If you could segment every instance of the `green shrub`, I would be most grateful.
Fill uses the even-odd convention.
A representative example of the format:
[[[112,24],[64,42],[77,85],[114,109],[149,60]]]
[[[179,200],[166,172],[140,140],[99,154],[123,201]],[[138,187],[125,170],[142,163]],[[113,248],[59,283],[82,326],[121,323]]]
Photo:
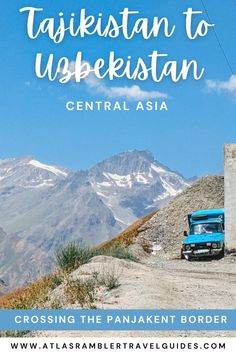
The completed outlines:
[[[92,248],[83,244],[79,244],[72,242],[63,247],[59,248],[56,252],[56,260],[59,267],[62,271],[70,272],[76,269],[81,265],[89,262],[92,257],[100,255],[111,256],[115,258],[124,259],[128,259],[133,261],[137,261],[137,258],[132,255],[127,249],[121,246],[116,245],[109,248],[105,250]]]
[[[117,268],[113,267],[107,267],[103,269],[99,279],[99,283],[102,285],[105,285],[108,290],[111,290],[119,287],[120,285],[120,281],[119,283],[120,277],[120,273]]]
[[[52,282],[52,290],[56,288],[63,283],[63,277],[56,273],[54,274],[53,274],[51,278]]]
[[[90,247],[72,242],[63,247],[59,248],[56,252],[56,260],[59,267],[60,268],[64,271],[68,272],[72,271],[76,269],[81,265],[87,263],[90,259],[96,255],[96,251]]]

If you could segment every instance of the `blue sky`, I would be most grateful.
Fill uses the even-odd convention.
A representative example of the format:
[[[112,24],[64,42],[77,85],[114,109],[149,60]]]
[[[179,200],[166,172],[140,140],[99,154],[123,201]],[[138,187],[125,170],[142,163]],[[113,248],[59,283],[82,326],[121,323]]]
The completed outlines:
[[[156,159],[187,176],[217,173],[223,170],[223,144],[236,142],[236,79],[231,73],[212,30],[207,37],[191,41],[185,37],[183,13],[189,6],[196,10],[203,10],[201,0],[161,0],[157,1],[123,0],[114,2],[109,0],[13,0],[1,2],[0,37],[1,82],[0,91],[0,158],[30,155],[46,163],[60,165],[75,169],[86,168],[109,156],[122,151],[133,149],[148,149],[152,151]],[[196,58],[200,66],[206,67],[204,77],[197,82],[190,78],[185,82],[173,83],[168,79],[158,84],[148,80],[144,82],[131,82],[123,78],[112,83],[104,79],[106,87],[139,85],[142,91],[160,91],[170,95],[168,112],[66,112],[65,107],[66,100],[108,100],[103,94],[90,89],[85,83],[78,85],[71,83],[64,85],[37,79],[34,72],[35,53],[40,52],[45,54],[54,53],[58,58],[64,55],[74,61],[77,51],[83,51],[85,59],[92,63],[99,57],[105,57],[112,49],[123,58],[130,54],[134,57],[145,56],[155,50],[169,54],[170,59],[179,60],[183,58],[191,59]],[[82,7],[94,15],[101,12],[106,16],[110,13],[116,14],[125,7],[140,11],[143,17],[165,16],[177,27],[175,35],[171,39],[157,38],[146,41],[139,36],[128,42],[121,38],[114,40],[93,36],[85,39],[67,37],[60,46],[54,44],[44,35],[33,41],[28,38],[26,32],[26,15],[17,11],[24,6],[44,7],[44,16],[56,16],[62,10],[65,14],[78,13]],[[204,0],[205,4],[233,70],[236,68],[235,42],[236,32],[236,6],[234,0]],[[206,80],[211,80],[206,91]]]

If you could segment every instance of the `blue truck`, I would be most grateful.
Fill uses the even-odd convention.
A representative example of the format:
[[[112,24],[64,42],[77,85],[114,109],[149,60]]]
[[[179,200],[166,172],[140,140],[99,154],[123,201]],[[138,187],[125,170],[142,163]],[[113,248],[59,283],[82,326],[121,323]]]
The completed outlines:
[[[224,238],[224,209],[210,209],[208,210],[200,210],[188,215],[189,232],[184,232],[185,239],[182,242],[181,254],[181,258],[189,260],[196,258],[195,259],[202,257],[212,257],[223,258],[225,249]]]

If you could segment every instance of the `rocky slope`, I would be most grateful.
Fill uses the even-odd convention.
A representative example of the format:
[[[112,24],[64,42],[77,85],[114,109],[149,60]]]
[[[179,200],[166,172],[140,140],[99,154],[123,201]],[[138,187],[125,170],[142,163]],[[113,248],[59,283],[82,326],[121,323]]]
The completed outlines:
[[[188,230],[187,215],[192,212],[201,209],[221,208],[224,207],[224,178],[221,176],[209,176],[199,180],[176,197],[166,206],[157,211],[157,213],[146,223],[139,229],[139,235],[135,243],[143,242],[144,239],[152,246],[153,252],[158,254],[159,257],[168,257],[172,258],[178,256],[179,258],[181,244],[184,230]]]

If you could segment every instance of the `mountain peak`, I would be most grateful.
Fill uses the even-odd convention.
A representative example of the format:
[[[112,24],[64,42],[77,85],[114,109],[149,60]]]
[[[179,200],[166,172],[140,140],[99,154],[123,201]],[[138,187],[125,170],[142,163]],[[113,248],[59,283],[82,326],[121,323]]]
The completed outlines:
[[[108,158],[101,162],[96,165],[92,170],[97,173],[101,172],[116,173],[122,175],[126,175],[130,173],[130,171],[137,172],[141,172],[146,171],[150,168],[150,163],[154,163],[154,157],[150,151],[146,150],[142,151],[136,150],[128,150],[128,151],[120,153]]]
[[[18,160],[26,163],[33,159],[34,158],[30,155],[27,155],[23,156],[17,159]]]
[[[133,150],[129,150],[125,152],[118,154],[118,156],[126,156],[132,159],[144,159],[150,161],[148,162],[153,162],[154,160],[154,155],[148,150],[139,150],[135,149]]]

